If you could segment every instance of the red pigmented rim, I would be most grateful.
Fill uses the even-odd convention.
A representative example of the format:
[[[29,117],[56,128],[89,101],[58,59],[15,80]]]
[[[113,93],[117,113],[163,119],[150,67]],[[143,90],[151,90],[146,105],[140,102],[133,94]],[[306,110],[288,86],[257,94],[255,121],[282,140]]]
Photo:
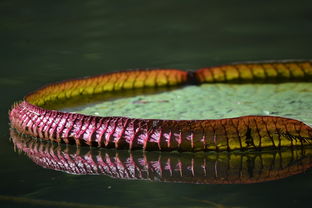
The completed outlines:
[[[23,101],[13,106],[9,113],[11,124],[19,133],[48,140],[69,143],[83,144],[94,146],[131,150],[135,149],[169,151],[175,150],[180,151],[213,151],[256,150],[287,147],[304,146],[309,145],[312,140],[312,128],[302,122],[293,119],[270,116],[246,116],[213,120],[171,120],[149,119],[138,119],[122,117],[109,117],[91,116],[73,113],[67,113],[46,109],[45,106],[51,103],[85,95],[93,95],[140,89],[166,87],[191,84],[214,83],[221,83],[288,82],[292,81],[301,82],[312,82],[312,66],[311,61],[283,61],[279,62],[251,63],[226,65],[200,69],[194,72],[188,72],[181,70],[169,69],[140,70],[112,73],[98,76],[66,81],[48,85],[26,96]]]

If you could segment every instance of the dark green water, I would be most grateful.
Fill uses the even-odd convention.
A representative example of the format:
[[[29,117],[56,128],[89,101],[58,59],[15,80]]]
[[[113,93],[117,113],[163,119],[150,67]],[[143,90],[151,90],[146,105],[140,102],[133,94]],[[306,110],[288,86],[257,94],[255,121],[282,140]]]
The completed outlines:
[[[309,207],[311,202],[312,184],[311,170],[298,175],[275,181],[246,185],[208,185],[165,183],[142,181],[130,181],[114,179],[104,176],[77,176],[42,168],[35,164],[24,155],[14,152],[13,146],[9,139],[9,130],[7,112],[13,102],[20,100],[27,93],[45,84],[65,79],[133,68],[173,68],[192,69],[237,61],[249,61],[275,59],[311,59],[312,33],[312,6],[310,1],[193,1],[168,0],[164,1],[101,1],[97,0],[81,1],[35,1],[1,0],[0,5],[0,36],[1,40],[0,61],[1,116],[0,125],[0,207],[41,207],[25,203],[19,203],[8,197],[20,197],[30,199],[121,207],[305,207]]]

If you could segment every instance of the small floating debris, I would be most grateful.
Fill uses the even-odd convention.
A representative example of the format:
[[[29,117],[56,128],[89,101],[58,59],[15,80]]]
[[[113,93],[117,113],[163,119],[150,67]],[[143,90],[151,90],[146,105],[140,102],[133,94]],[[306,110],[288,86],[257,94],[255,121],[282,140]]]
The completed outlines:
[[[133,100],[132,104],[141,104],[156,103],[167,103],[170,101],[168,100],[164,100],[150,101],[139,99],[134,101]]]

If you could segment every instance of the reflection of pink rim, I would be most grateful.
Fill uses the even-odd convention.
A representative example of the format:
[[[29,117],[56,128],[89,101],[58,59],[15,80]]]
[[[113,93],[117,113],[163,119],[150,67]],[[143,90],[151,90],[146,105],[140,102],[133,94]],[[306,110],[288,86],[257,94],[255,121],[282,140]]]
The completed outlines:
[[[113,73],[92,77],[66,81],[46,86],[26,96],[25,100],[13,106],[9,114],[12,127],[22,134],[60,142],[93,145],[104,147],[111,147],[119,149],[135,149],[168,151],[172,150],[185,151],[224,151],[254,149],[273,148],[308,145],[312,139],[312,128],[299,121],[287,118],[267,116],[245,116],[236,118],[213,120],[174,120],[140,119],[121,117],[108,117],[90,116],[72,113],[66,113],[45,109],[44,106],[50,103],[83,95],[93,95],[102,93],[147,88],[174,86],[186,84],[193,84],[224,82],[236,83],[257,82],[280,82],[299,81],[312,82],[312,61],[284,61],[282,62],[271,62],[236,64],[200,69],[194,72],[188,72],[180,70],[170,69],[141,70]]]
[[[185,183],[204,184],[232,184],[255,183],[281,179],[305,172],[312,166],[312,148],[303,149],[295,149],[284,151],[279,150],[267,152],[241,153],[195,154],[176,154],[161,152],[152,152],[132,151],[116,151],[104,149],[93,151],[88,148],[83,148],[71,146],[59,146],[53,143],[40,141],[18,135],[13,129],[10,135],[15,146],[18,150],[25,153],[33,162],[42,167],[71,174],[82,175],[105,175],[115,178],[131,180],[149,180],[153,181]]]

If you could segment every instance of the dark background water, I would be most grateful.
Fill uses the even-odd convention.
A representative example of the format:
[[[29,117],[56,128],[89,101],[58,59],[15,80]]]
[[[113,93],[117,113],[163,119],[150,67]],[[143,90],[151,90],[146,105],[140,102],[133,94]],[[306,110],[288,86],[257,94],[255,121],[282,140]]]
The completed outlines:
[[[69,0],[59,1],[43,1],[1,0],[0,5],[0,88],[1,92],[0,147],[0,203],[4,206],[23,206],[3,199],[3,196],[13,196],[54,201],[61,201],[129,207],[208,207],[213,205],[185,199],[207,200],[228,206],[251,207],[309,207],[311,202],[312,184],[311,171],[282,180],[250,185],[212,185],[180,184],[118,180],[103,176],[76,176],[41,168],[30,161],[26,156],[17,154],[9,140],[9,128],[7,114],[10,105],[19,100],[27,93],[45,84],[65,79],[133,68],[171,68],[194,69],[212,65],[229,63],[235,61],[247,61],[277,59],[310,59],[312,42],[312,7],[310,1],[193,1],[172,0],[160,1],[102,1],[98,0],[80,1]]]

